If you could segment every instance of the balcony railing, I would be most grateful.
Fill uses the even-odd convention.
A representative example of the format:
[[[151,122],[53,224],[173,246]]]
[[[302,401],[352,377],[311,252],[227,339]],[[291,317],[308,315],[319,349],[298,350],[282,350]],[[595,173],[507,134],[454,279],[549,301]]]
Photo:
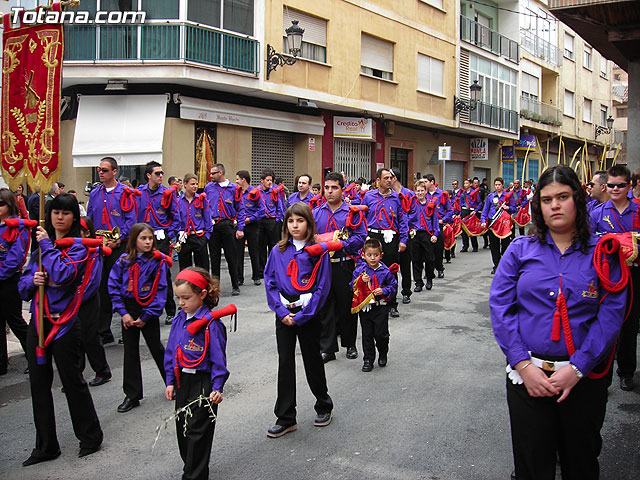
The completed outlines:
[[[244,36],[189,23],[180,22],[176,23],[151,23],[140,25],[73,25],[65,26],[65,61],[142,61],[190,62],[258,75],[259,71],[260,45],[258,41]]]
[[[503,56],[517,63],[519,62],[519,45],[516,41],[512,40],[485,26],[464,16],[460,16],[460,32],[462,40],[494,53],[494,54]]]
[[[562,52],[555,46],[527,30],[521,30],[521,47],[533,55],[555,66],[562,66]]]
[[[477,102],[477,107],[469,112],[469,122],[471,123],[516,133],[519,131],[519,121],[518,112],[494,105],[489,104],[482,102]]]
[[[562,125],[562,114],[560,109],[548,104],[543,103],[523,95],[521,98],[521,105],[520,116],[527,119],[537,122],[542,123],[556,127]]]

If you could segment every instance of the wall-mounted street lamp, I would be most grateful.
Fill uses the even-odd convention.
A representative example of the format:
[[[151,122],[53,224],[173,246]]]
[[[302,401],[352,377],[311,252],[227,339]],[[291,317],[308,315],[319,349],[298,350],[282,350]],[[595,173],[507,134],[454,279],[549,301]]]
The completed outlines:
[[[290,56],[285,56],[276,52],[274,48],[271,45],[267,44],[267,72],[266,79],[268,80],[271,72],[276,70],[277,66],[292,65],[297,62],[297,57],[300,53],[303,34],[305,30],[299,26],[297,20],[292,20],[292,25],[285,30],[287,37],[287,45]]]
[[[596,139],[599,135],[603,134],[607,135],[611,133],[614,121],[613,117],[609,116],[606,120],[607,127],[606,125],[606,127],[598,125],[596,125],[595,130],[595,135]]]
[[[474,83],[470,87],[471,100],[467,101],[463,100],[455,96],[454,97],[454,118],[462,111],[471,111],[476,109],[481,94],[482,86],[478,84],[478,80],[474,80]]]

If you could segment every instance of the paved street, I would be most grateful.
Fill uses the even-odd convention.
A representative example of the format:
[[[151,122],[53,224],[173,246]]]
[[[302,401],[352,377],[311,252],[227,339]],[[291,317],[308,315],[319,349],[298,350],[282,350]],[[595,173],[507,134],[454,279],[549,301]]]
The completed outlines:
[[[228,277],[224,272],[222,306],[234,301],[239,309],[239,330],[229,334],[228,359],[231,374],[220,409],[211,462],[211,479],[392,479],[489,480],[508,479],[512,468],[509,425],[504,388],[504,358],[493,338],[488,311],[488,291],[492,279],[489,249],[459,255],[446,269],[446,279],[436,280],[432,291],[413,294],[411,305],[401,305],[401,317],[390,321],[391,340],[388,366],[361,373],[362,359],[346,360],[344,350],[326,368],[330,393],[335,403],[334,420],[327,428],[314,428],[313,399],[306,384],[301,363],[298,361],[298,431],[279,439],[268,439],[265,434],[274,421],[273,410],[276,388],[276,354],[273,316],[266,306],[264,287],[244,286],[240,297],[231,297]],[[91,390],[105,435],[102,451],[78,460],[78,443],[71,429],[66,403],[56,376],[53,390],[62,456],[57,460],[26,468],[20,466],[33,447],[35,435],[24,356],[15,352],[10,361],[9,374],[0,378],[0,479],[179,478],[182,468],[172,423],[163,433],[153,454],[151,450],[156,428],[171,411],[173,404],[164,400],[164,386],[147,350],[142,346],[145,396],[141,406],[123,415],[115,411],[122,398],[122,345],[110,344],[106,349],[115,378],[109,383]],[[640,387],[633,392],[622,392],[615,381],[610,391],[601,463],[602,479],[640,479]],[[165,342],[170,329],[162,324],[162,335]]]

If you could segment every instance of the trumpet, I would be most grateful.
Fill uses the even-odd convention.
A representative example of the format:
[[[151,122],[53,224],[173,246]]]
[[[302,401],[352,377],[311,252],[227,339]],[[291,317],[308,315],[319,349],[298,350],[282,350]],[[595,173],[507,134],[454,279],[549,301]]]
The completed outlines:
[[[179,254],[181,250],[182,244],[182,242],[178,240],[170,242],[169,248],[173,250],[177,253]]]
[[[112,230],[96,230],[96,236],[102,237],[103,241],[103,246],[106,246],[108,242],[117,242],[120,238],[120,231],[119,227],[115,226]]]

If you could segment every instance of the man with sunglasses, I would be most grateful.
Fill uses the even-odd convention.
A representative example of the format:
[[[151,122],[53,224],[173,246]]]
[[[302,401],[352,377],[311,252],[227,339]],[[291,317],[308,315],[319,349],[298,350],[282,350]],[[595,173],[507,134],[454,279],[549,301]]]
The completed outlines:
[[[606,186],[609,198],[605,203],[591,210],[592,223],[599,234],[611,233],[640,232],[640,205],[634,201],[630,201],[627,195],[631,187],[631,175],[629,169],[622,165],[613,165],[607,172],[607,181]],[[627,310],[629,314],[622,327],[618,341],[617,362],[618,366],[617,373],[620,379],[620,388],[625,391],[630,391],[635,387],[633,378],[636,370],[637,358],[637,337],[639,328],[640,312],[640,270],[636,261],[630,268],[631,274],[631,293],[627,298]]]
[[[145,174],[148,183],[137,187],[141,194],[138,198],[138,222],[143,222],[148,224],[153,228],[158,250],[171,257],[170,239],[176,236],[179,227],[178,216],[179,205],[173,188],[168,188],[162,185],[164,172],[160,163],[153,161],[146,163]],[[173,289],[168,287],[165,308],[166,315],[165,324],[170,325],[176,312],[176,306],[173,296]],[[171,271],[167,268],[167,285],[171,286]]]
[[[112,343],[114,339],[111,329],[112,313],[112,305],[107,286],[110,271],[117,260],[125,250],[130,228],[136,221],[136,213],[133,197],[125,192],[125,187],[115,179],[119,168],[116,161],[113,157],[105,157],[99,162],[98,173],[101,184],[91,190],[87,207],[87,216],[91,218],[96,230],[111,230],[117,226],[120,230],[120,238],[116,241],[110,241],[105,245],[112,249],[112,255],[104,257],[101,283],[99,288],[100,304],[100,316],[98,330],[103,344]]]

